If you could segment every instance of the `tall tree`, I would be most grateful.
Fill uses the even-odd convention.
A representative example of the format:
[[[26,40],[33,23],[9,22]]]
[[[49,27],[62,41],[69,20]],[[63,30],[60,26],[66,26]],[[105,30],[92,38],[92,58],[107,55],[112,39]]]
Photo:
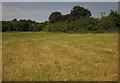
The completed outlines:
[[[90,17],[91,16],[91,12],[89,10],[79,6],[74,6],[70,13],[70,14],[76,18],[83,17]]]
[[[120,12],[111,10],[110,14],[108,15],[113,18],[114,22],[117,27],[120,27]]]
[[[49,17],[49,21],[52,23],[54,23],[61,20],[62,18],[62,17],[61,13],[56,11],[56,12],[51,13],[51,15]]]

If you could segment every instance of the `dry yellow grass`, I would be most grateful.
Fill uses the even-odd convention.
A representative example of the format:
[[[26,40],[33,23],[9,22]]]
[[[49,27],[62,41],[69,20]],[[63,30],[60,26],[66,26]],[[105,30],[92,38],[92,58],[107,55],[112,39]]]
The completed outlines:
[[[69,80],[90,81],[113,81],[118,80],[118,51],[118,40],[117,33],[93,34],[73,34],[57,33],[37,32],[31,32],[23,33],[17,32],[19,33],[3,33],[3,55],[2,53],[3,59],[3,81],[14,80],[25,80],[23,81],[31,80],[38,81],[42,80],[46,81],[53,80]]]

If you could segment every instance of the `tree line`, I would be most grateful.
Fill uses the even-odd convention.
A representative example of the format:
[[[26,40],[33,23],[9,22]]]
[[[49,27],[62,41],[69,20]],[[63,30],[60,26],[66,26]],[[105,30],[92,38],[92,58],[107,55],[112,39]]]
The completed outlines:
[[[14,19],[10,21],[2,21],[2,30],[3,32],[8,31],[41,31],[44,26],[43,23],[39,23],[31,20],[25,20],[25,19],[17,21],[19,20],[16,19]]]
[[[63,15],[62,14],[62,13],[58,11],[54,12],[51,13],[48,19],[50,20],[48,21],[47,21],[40,23],[33,21],[29,19],[29,20],[22,19],[20,20],[14,19],[10,21],[2,21],[2,30],[3,32],[8,31],[41,31],[58,32],[84,32],[82,33],[87,32],[110,32],[117,31],[120,27],[120,13],[117,11],[112,11],[111,9],[111,13],[110,11],[109,15],[101,17],[102,18],[93,18],[90,10],[87,9],[83,7],[78,6],[74,6],[70,12],[69,14]]]

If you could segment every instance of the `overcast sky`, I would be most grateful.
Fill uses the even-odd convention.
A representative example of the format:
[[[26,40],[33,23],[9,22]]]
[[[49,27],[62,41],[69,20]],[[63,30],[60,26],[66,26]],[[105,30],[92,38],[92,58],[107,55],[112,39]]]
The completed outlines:
[[[3,2],[2,5],[2,19],[5,20],[11,20],[15,18],[20,19],[29,19],[34,20],[40,22],[48,20],[49,15],[53,12],[58,11],[59,11],[63,14],[67,14],[70,13],[70,9],[71,10],[73,6],[78,5],[86,8],[90,10],[92,14],[93,17],[100,17],[100,13],[102,12],[106,12],[107,15],[110,11],[111,10],[118,10],[118,3],[116,2]]]

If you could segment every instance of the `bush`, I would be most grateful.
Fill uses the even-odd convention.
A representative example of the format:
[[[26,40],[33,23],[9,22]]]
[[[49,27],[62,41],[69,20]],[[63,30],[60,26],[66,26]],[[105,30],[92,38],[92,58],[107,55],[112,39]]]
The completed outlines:
[[[98,24],[97,25],[98,29],[97,27],[97,32],[111,32],[117,29],[116,28],[116,27],[113,21],[113,18],[109,16],[105,17],[104,17],[100,19]]]
[[[51,23],[44,27],[44,31],[60,32],[88,32],[93,31],[95,26],[97,25],[95,24],[99,21],[97,19],[86,17],[82,18],[80,18],[80,19],[75,21],[71,21],[68,23],[67,21],[63,21],[56,23],[53,24]]]

